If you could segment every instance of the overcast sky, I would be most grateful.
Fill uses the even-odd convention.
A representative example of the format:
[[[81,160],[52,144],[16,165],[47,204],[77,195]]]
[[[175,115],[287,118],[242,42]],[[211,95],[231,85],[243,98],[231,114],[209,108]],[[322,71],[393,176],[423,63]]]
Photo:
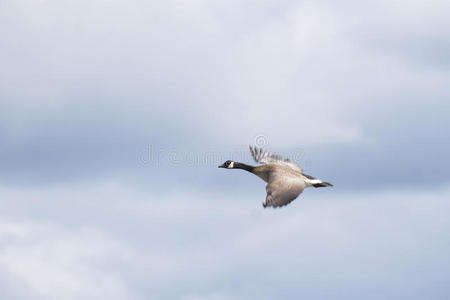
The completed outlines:
[[[281,1],[229,0],[225,1],[7,0],[0,2],[0,270],[0,299],[131,299],[450,299],[450,135],[450,2],[442,0],[420,1]],[[250,164],[249,144],[261,145],[302,165],[306,173],[336,184],[331,189],[308,189],[296,201],[281,209],[262,209],[265,196],[264,181],[245,172],[217,169],[217,165],[230,158]]]

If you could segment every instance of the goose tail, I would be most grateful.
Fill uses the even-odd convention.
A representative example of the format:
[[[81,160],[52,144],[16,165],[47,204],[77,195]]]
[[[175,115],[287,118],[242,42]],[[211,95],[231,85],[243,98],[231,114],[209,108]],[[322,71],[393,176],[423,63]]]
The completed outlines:
[[[312,184],[315,188],[322,187],[331,187],[334,185],[328,182],[321,182],[319,183]]]

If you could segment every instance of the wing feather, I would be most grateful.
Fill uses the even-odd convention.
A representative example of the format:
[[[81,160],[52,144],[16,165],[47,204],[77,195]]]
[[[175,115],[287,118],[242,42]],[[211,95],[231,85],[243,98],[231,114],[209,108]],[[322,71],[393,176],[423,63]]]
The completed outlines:
[[[272,152],[265,151],[261,148],[256,147],[252,147],[250,144],[249,148],[252,156],[256,163],[257,162],[263,164],[276,164],[291,168],[297,172],[298,172],[302,173],[303,171],[301,167],[287,159],[284,158],[279,155]]]
[[[264,207],[270,206],[275,207],[280,207],[284,206],[288,204],[294,200],[301,194],[305,187],[305,182],[296,177],[284,174],[280,176],[276,176],[272,177],[266,187],[267,194],[265,203],[262,203]]]

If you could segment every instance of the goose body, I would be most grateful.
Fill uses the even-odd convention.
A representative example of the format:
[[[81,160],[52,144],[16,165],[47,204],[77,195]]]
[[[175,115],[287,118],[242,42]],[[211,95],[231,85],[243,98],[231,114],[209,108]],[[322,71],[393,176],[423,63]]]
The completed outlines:
[[[285,159],[274,153],[265,151],[261,148],[250,146],[250,151],[254,160],[262,165],[257,166],[253,166],[229,160],[219,166],[219,168],[236,169],[242,169],[254,174],[259,177],[267,183],[266,188],[266,200],[263,204],[264,207],[270,206],[275,207],[280,207],[288,204],[297,198],[303,191],[306,187],[319,187],[334,186],[329,183],[303,173],[302,168],[296,164],[292,163],[289,159]]]

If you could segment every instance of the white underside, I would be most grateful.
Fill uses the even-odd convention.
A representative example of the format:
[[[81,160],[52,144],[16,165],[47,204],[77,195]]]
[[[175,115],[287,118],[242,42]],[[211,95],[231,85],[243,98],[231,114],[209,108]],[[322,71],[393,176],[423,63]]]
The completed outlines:
[[[306,186],[309,187],[313,186],[315,184],[321,183],[323,182],[319,179],[305,179]]]

